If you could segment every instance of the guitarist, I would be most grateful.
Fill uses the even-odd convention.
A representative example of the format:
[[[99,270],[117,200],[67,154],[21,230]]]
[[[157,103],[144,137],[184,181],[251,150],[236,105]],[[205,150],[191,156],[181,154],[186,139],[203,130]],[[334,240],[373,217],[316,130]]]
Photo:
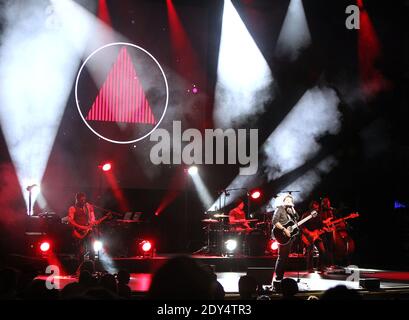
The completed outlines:
[[[290,231],[283,226],[291,220],[296,221],[299,219],[298,215],[294,209],[294,204],[293,197],[289,194],[283,198],[283,205],[278,206],[274,212],[272,220],[272,224],[277,228],[285,233],[290,238]],[[279,244],[278,249],[278,258],[276,262],[275,269],[275,280],[280,281],[283,279],[286,267],[289,254],[290,253],[293,240],[283,245]]]
[[[333,233],[331,232],[329,233],[327,232],[323,234],[321,238],[322,238],[327,255],[327,264],[330,266],[334,265],[334,244]],[[322,217],[322,220],[328,220],[333,219],[335,218],[334,213],[334,209],[331,205],[330,198],[326,197],[321,200],[320,216]]]
[[[81,239],[77,234],[86,233],[95,222],[95,217],[94,210],[93,206],[86,202],[86,194],[80,192],[75,195],[75,205],[71,206],[68,211],[68,220],[70,224],[74,227],[74,236],[76,240],[76,245],[80,262],[82,262],[85,254],[89,253],[91,259],[94,258],[92,243],[92,237],[88,235]]]
[[[318,232],[320,230],[325,230],[326,227],[323,221],[325,220],[322,215],[317,215],[305,223],[302,227],[302,236],[303,240],[306,245],[307,271],[311,273],[313,272],[313,250],[315,245],[319,252],[319,271],[323,271],[328,264],[328,260],[327,251],[322,239],[320,236],[314,240],[313,235],[314,232]],[[313,201],[310,203],[309,210],[304,213],[302,217],[303,218],[311,214],[312,211],[320,212],[320,205],[318,201]]]

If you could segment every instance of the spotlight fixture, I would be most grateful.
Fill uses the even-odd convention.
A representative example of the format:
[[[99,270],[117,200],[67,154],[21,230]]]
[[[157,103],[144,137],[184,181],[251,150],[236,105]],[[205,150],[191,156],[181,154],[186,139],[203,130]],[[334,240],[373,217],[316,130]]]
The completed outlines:
[[[102,171],[107,172],[111,170],[112,168],[112,164],[110,162],[106,162],[108,163],[105,163],[102,165],[101,166]]]
[[[198,168],[195,166],[191,166],[190,168],[189,166],[188,173],[191,175],[196,175],[198,172]]]
[[[97,240],[96,241],[95,240],[93,244],[93,248],[95,252],[96,253],[97,253],[102,250],[103,246],[103,243],[101,241]]]
[[[228,252],[232,252],[236,250],[237,248],[237,241],[233,239],[230,239],[226,241],[225,244],[226,249]]]
[[[250,197],[255,200],[259,199],[261,196],[261,192],[259,190],[255,190],[250,193]]]
[[[271,252],[277,251],[278,249],[278,242],[275,240],[271,240],[269,243],[269,247],[268,247]]]
[[[141,245],[141,248],[143,252],[147,252],[151,250],[152,249],[152,245],[151,242],[147,241],[143,241]]]
[[[153,242],[152,242],[148,240],[140,240],[142,241],[138,241],[138,255],[144,257],[152,257],[154,253],[154,247]]]
[[[46,241],[43,241],[41,242],[39,247],[41,252],[43,253],[47,253],[51,248],[51,246],[50,242]]]

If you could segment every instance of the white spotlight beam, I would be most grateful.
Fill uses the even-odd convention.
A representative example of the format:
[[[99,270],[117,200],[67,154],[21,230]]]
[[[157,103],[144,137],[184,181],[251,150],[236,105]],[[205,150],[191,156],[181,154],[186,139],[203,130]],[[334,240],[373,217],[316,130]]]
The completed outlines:
[[[298,190],[301,192],[292,194],[295,202],[300,202],[305,200],[318,184],[321,180],[323,176],[327,174],[335,167],[337,163],[336,159],[332,156],[329,156],[323,160],[314,168],[310,170],[306,173],[288,185],[284,186],[283,185],[283,189],[290,190]],[[274,208],[282,204],[283,196],[280,196],[276,198],[272,198],[269,202]]]
[[[0,51],[0,122],[27,206],[28,206],[28,192],[24,191],[27,185],[34,183],[40,185],[47,163],[72,86],[82,56],[104,39],[97,31],[102,29],[98,19],[76,3],[70,0],[52,0],[50,5],[46,8],[43,1],[26,1],[23,7],[19,2],[9,1],[4,5],[2,15],[5,22]],[[35,201],[34,193],[31,201]],[[100,35],[93,38],[92,34]]]
[[[111,28],[85,8],[71,0],[51,0],[60,25],[65,30],[64,35],[67,43],[77,50],[81,58],[85,59],[93,52],[97,49],[107,44],[114,42],[129,42],[127,38],[122,35]],[[87,67],[97,86],[101,85],[105,79],[107,71],[116,57],[106,57],[98,55],[93,59],[94,63],[88,63]]]
[[[299,55],[301,49],[308,47],[311,43],[311,37],[305,14],[304,8],[301,0],[291,0],[287,12],[277,43],[276,51],[279,56],[289,56],[291,60],[295,60]]]
[[[264,111],[264,106],[268,101],[272,99],[272,88],[273,78],[270,68],[230,0],[225,0],[224,5],[223,18],[219,52],[217,74],[217,79],[215,93],[215,104],[214,119],[216,127],[226,128],[235,126],[248,119],[248,116],[258,114]]]
[[[28,183],[35,183],[40,185],[48,159],[59,125],[78,65],[77,53],[75,49],[67,45],[64,35],[64,30],[60,29],[57,24],[49,23],[49,18],[42,2],[32,1],[21,7],[18,3],[8,2],[3,13],[6,21],[0,52],[2,58],[0,62],[0,122],[19,181],[27,204],[28,204],[28,193],[24,191]],[[20,19],[16,18],[17,11]]]
[[[263,150],[266,155],[266,160],[264,164],[268,175],[268,180],[276,179],[300,166],[317,153],[321,148],[317,140],[322,136],[326,134],[336,134],[340,130],[341,122],[341,114],[338,109],[339,99],[334,90],[327,88],[320,88],[316,87],[309,90],[305,93],[286,117],[274,131],[263,145]]]
[[[265,154],[264,172],[268,180],[274,180],[302,165],[316,154],[321,148],[317,141],[323,134],[338,134],[341,124],[341,114],[338,109],[339,99],[334,90],[327,88],[320,88],[316,87],[309,90],[304,94],[291,111],[269,137],[262,147],[262,150]],[[233,188],[237,187],[248,188],[254,187],[256,182],[262,180],[262,177],[252,178],[237,176],[227,188]],[[308,188],[306,183],[299,183],[301,191]],[[218,206],[219,199],[210,207],[213,209]]]
[[[210,194],[208,190],[198,172],[195,174],[191,175],[191,176],[199,197],[202,203],[204,208],[209,208],[213,202],[214,200]]]

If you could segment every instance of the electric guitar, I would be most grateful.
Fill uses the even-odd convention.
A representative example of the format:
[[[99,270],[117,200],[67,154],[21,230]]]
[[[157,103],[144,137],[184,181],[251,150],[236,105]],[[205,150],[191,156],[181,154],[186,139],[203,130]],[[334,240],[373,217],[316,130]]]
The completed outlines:
[[[107,219],[112,218],[112,213],[108,212],[106,215],[99,219],[94,222],[93,224],[87,226],[86,225],[87,229],[82,229],[77,227],[73,227],[73,236],[78,239],[81,240],[83,239],[89,234],[100,224]]]
[[[284,232],[285,231],[274,226],[272,232],[275,239],[276,239],[279,244],[284,245],[286,244],[299,233],[299,227],[306,222],[312,218],[317,216],[318,212],[316,211],[312,211],[310,215],[304,218],[297,223],[291,220],[286,223],[283,227],[289,230],[291,236],[287,236]]]
[[[329,218],[323,221],[323,222],[325,226],[323,229],[318,229],[313,231],[309,231],[305,230],[304,231],[302,235],[302,240],[306,246],[310,246],[311,245],[323,234],[327,232],[331,232],[335,229],[337,224],[346,220],[355,218],[359,217],[359,213],[352,213],[347,216],[333,221],[332,220],[331,222],[332,218]]]

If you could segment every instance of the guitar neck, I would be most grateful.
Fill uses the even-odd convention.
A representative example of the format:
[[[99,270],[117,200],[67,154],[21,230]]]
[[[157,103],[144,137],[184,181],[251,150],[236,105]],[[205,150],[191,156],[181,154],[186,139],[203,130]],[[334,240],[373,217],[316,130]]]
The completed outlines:
[[[304,218],[297,223],[298,226],[300,226],[312,218],[313,218],[313,214],[310,214],[310,215]]]
[[[333,225],[349,219],[355,218],[357,216],[350,216],[352,215],[345,217],[344,218],[340,218],[330,223],[331,224]]]

